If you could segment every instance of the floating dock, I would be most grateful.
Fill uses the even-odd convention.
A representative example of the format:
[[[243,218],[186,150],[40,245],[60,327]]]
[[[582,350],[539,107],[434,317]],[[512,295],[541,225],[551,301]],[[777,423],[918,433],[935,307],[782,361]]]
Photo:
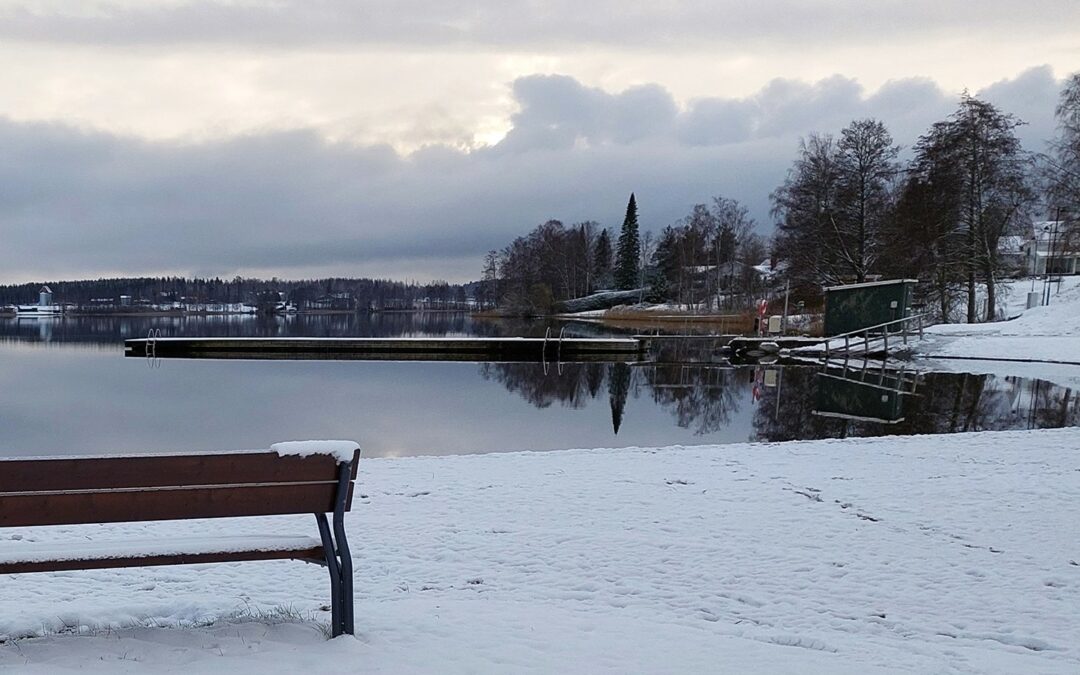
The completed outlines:
[[[125,341],[125,357],[213,359],[346,360],[486,361],[550,362],[597,361],[637,361],[643,354],[643,343],[635,339],[585,338],[530,338],[518,337],[488,338],[484,337],[452,338],[218,338],[176,337],[131,339]]]
[[[769,353],[775,353],[781,350],[812,346],[825,343],[827,338],[792,336],[766,336],[760,337],[738,336],[728,341],[728,346],[734,353],[747,353],[758,351]]]

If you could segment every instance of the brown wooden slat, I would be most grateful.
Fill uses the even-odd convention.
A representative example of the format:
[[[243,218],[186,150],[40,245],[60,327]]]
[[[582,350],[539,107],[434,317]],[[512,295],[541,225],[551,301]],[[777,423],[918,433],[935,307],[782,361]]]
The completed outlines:
[[[262,560],[293,559],[321,563],[325,561],[323,547],[307,549],[274,551],[249,551],[194,554],[105,559],[28,562],[0,564],[0,574],[25,573],[90,569],[97,569],[226,562]]]
[[[240,483],[304,482],[324,480],[331,481],[337,478],[336,459],[328,455],[296,456],[280,456],[272,452],[258,453],[228,453],[193,455],[85,458],[78,457],[28,460],[0,459],[0,493],[7,492],[206,485]],[[356,477],[357,463],[354,459],[352,473]]]
[[[333,512],[337,487],[336,483],[263,485],[219,488],[168,489],[145,491],[83,493],[23,494],[0,497],[0,527],[120,522]],[[352,486],[351,482],[345,510],[351,508]]]

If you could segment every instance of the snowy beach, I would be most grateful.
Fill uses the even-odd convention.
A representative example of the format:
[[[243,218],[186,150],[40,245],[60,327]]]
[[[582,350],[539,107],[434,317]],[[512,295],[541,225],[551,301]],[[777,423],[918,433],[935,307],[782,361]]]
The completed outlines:
[[[1080,385],[1080,277],[1063,277],[1061,283],[1052,285],[1050,305],[1025,310],[1023,302],[1029,287],[1027,281],[1014,282],[1005,287],[1007,294],[1003,309],[1010,320],[978,324],[951,323],[934,325],[926,329],[924,341],[918,344],[917,351],[934,369],[1040,378],[1073,388]],[[1029,288],[1042,289],[1042,280]]]
[[[276,672],[312,668],[335,672],[1001,672],[1076,673],[1080,665],[1080,429],[648,449],[620,449],[362,460],[359,494],[347,519],[356,562],[357,636],[325,640],[327,580],[323,569],[292,561],[3,576],[0,585],[0,670],[15,672]],[[33,542],[188,536],[227,533],[311,534],[313,519],[285,517],[258,522],[212,521],[0,530],[0,553]]]

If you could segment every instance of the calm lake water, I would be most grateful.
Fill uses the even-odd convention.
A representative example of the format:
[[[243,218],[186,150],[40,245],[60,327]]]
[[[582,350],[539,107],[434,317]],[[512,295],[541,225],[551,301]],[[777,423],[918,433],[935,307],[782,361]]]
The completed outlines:
[[[159,327],[165,336],[441,336],[558,334],[561,324],[475,320],[461,314],[386,314],[277,317],[117,317],[29,320],[0,319],[0,454],[14,456],[81,453],[258,448],[283,440],[329,438],[356,439],[371,457],[619,446],[647,446],[1069,426],[1080,425],[1080,406],[1073,391],[1038,380],[932,372],[898,385],[897,376],[803,367],[733,367],[714,358],[710,344],[667,346],[646,363],[533,364],[328,361],[158,360],[123,357],[122,341]],[[566,334],[589,336],[616,334],[596,324],[566,324]]]

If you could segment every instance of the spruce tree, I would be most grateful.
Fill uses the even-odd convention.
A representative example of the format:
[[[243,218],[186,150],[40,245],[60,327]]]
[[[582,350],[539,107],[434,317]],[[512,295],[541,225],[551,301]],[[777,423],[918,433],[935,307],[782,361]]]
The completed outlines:
[[[596,242],[593,263],[598,286],[606,288],[610,281],[610,277],[612,258],[612,250],[609,232],[606,228],[601,230]]]
[[[640,247],[636,200],[633,192],[629,199],[621,232],[617,244],[615,275],[615,281],[618,288],[622,290],[630,290],[638,288],[639,278],[639,251]]]

